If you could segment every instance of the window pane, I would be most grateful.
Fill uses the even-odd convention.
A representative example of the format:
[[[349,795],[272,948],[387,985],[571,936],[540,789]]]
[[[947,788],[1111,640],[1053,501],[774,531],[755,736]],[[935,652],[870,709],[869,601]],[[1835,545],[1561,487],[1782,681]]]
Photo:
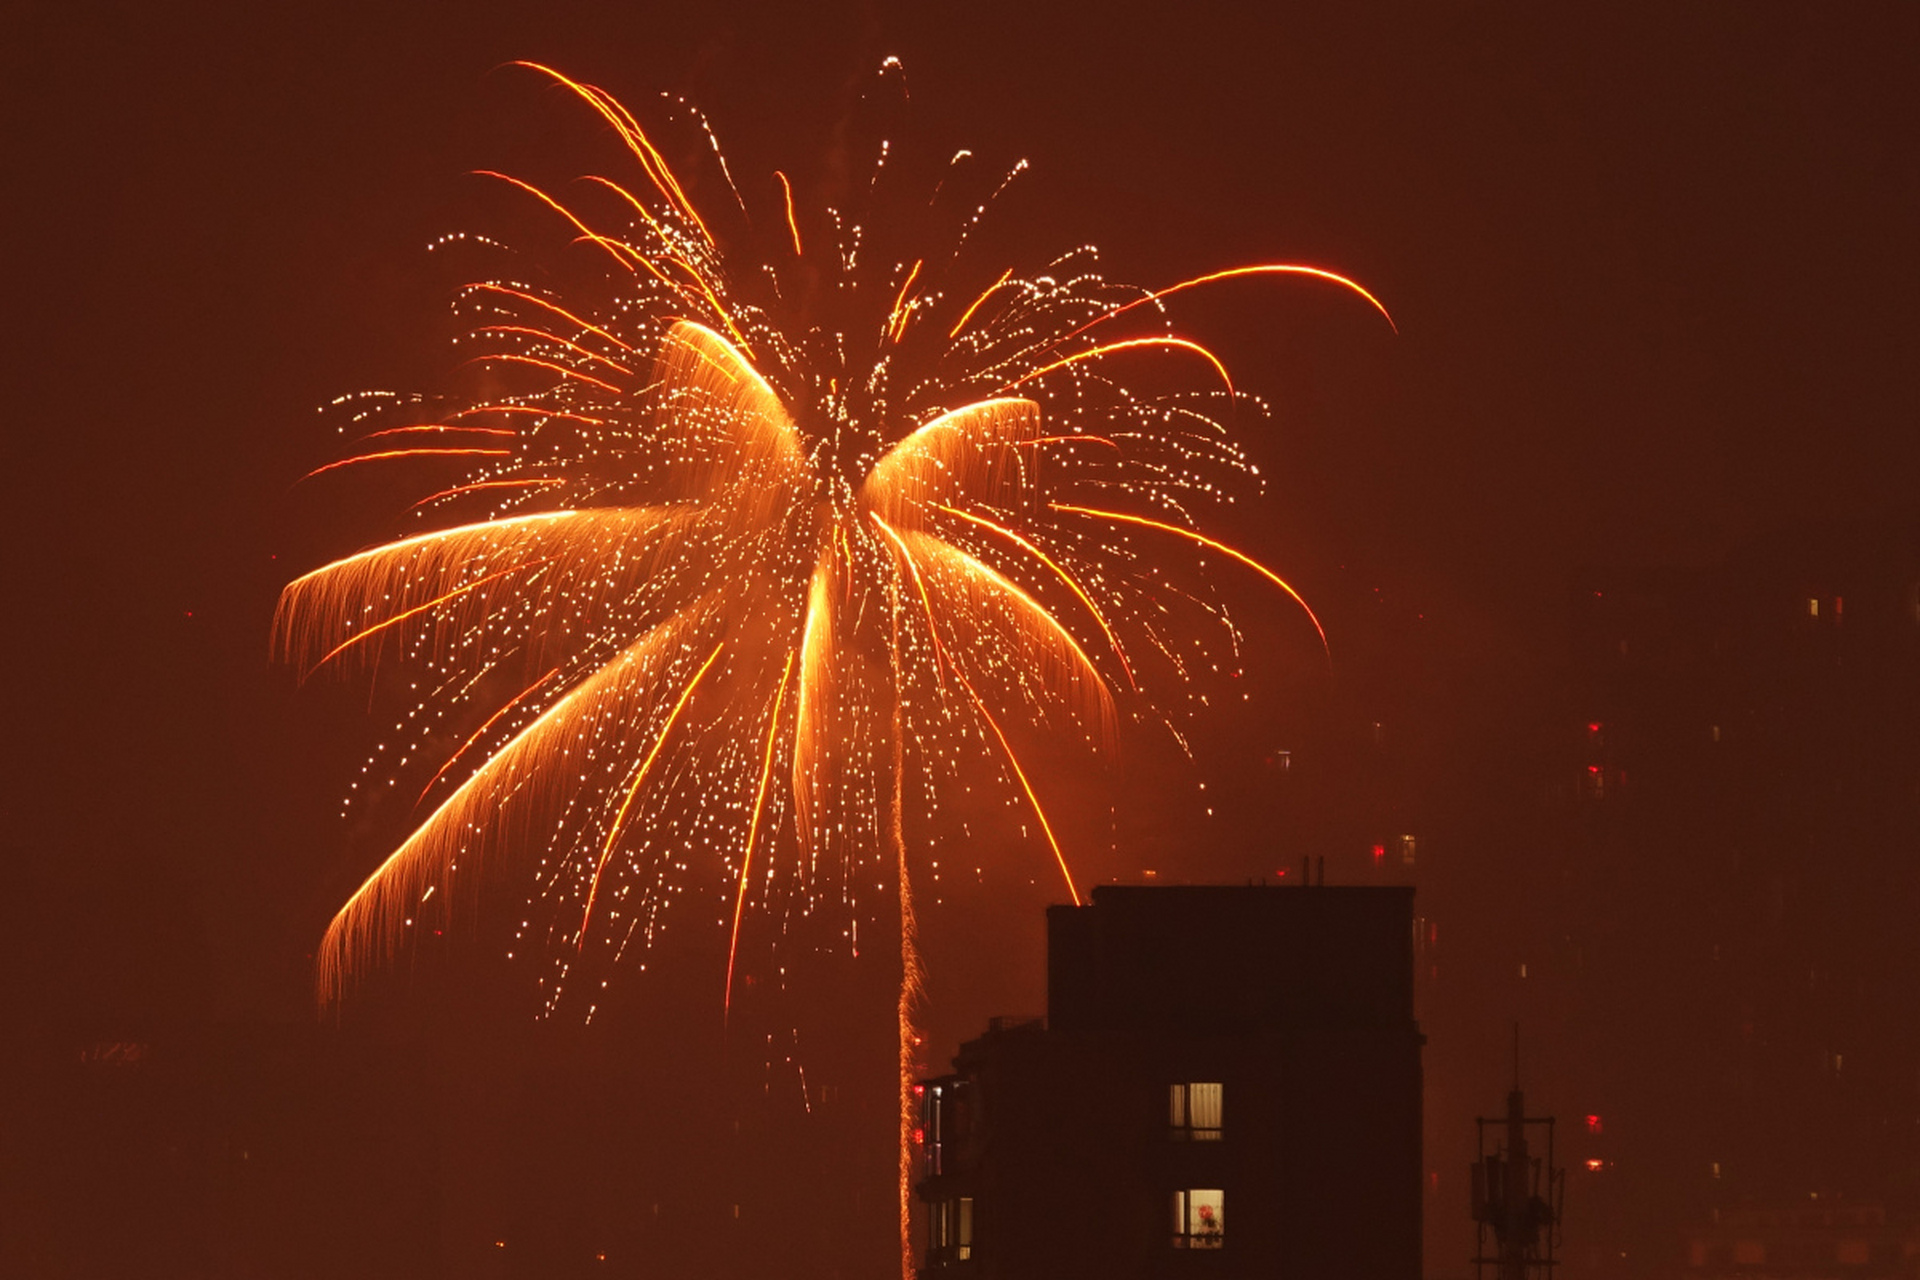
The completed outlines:
[[[1173,1128],[1185,1128],[1187,1123],[1187,1087],[1183,1084],[1173,1084],[1169,1088],[1170,1123]]]
[[[1219,1083],[1195,1083],[1188,1086],[1189,1106],[1192,1127],[1197,1130],[1219,1130],[1222,1126],[1223,1085]]]
[[[1218,1189],[1195,1189],[1184,1193],[1189,1207],[1187,1232],[1191,1239],[1190,1247],[1199,1248],[1219,1247],[1224,1233],[1224,1219],[1223,1192]]]

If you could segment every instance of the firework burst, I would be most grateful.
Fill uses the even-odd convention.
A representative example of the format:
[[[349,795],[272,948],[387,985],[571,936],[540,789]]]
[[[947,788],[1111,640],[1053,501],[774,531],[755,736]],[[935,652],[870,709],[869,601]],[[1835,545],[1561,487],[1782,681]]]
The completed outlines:
[[[322,473],[432,459],[465,465],[465,475],[415,504],[425,530],[319,568],[286,587],[275,621],[276,649],[304,673],[357,666],[401,671],[422,696],[402,727],[409,759],[437,759],[414,829],[340,909],[323,940],[318,982],[326,998],[473,887],[487,858],[513,852],[536,882],[516,947],[549,959],[543,986],[549,1010],[582,985],[587,1017],[620,954],[652,942],[674,897],[704,891],[731,940],[719,1001],[730,1002],[742,923],[753,911],[857,907],[862,890],[897,895],[902,937],[902,1067],[914,991],[911,834],[967,759],[990,758],[1039,837],[1037,851],[1077,902],[1073,870],[1008,726],[1070,733],[1095,754],[1110,751],[1119,721],[1178,703],[1197,665],[1233,648],[1231,624],[1191,571],[1200,558],[1240,562],[1294,594],[1275,574],[1199,530],[1252,471],[1224,424],[1244,401],[1212,352],[1167,330],[1166,296],[1228,275],[1289,274],[1326,280],[1380,305],[1350,280],[1305,266],[1252,265],[1149,292],[1108,283],[1084,248],[1031,275],[973,270],[966,243],[993,196],[965,198],[973,163],[962,152],[920,220],[945,223],[940,250],[893,254],[895,236],[832,211],[803,219],[784,175],[758,229],[716,146],[702,151],[699,189],[724,192],[724,216],[710,222],[634,115],[602,90],[534,66],[597,115],[639,175],[628,183],[590,176],[561,196],[516,177],[489,175],[544,212],[602,274],[587,303],[530,280],[498,277],[465,286],[458,300],[483,392],[457,405],[395,397],[356,402],[359,444]],[[1122,378],[1156,364],[1193,371],[1185,390],[1136,392]],[[741,261],[722,249],[747,240],[779,247],[763,261]]]

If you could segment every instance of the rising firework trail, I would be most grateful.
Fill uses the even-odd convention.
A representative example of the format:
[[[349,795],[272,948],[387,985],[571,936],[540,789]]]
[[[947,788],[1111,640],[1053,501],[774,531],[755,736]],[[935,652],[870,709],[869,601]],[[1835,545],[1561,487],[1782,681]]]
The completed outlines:
[[[1072,734],[1095,756],[1110,752],[1122,716],[1166,715],[1234,633],[1226,612],[1200,588],[1202,560],[1246,567],[1306,606],[1280,576],[1200,528],[1253,474],[1227,423],[1248,404],[1212,351],[1169,330],[1164,298],[1215,280],[1273,274],[1334,284],[1386,314],[1354,281],[1314,267],[1258,263],[1147,291],[1107,282],[1087,248],[1031,273],[969,262],[968,239],[1011,174],[983,185],[965,151],[911,218],[888,218],[884,143],[860,209],[808,212],[784,173],[754,213],[714,145],[701,148],[699,181],[684,181],[633,114],[602,89],[520,63],[579,100],[619,142],[631,179],[588,176],[562,195],[510,174],[484,174],[543,216],[594,266],[590,284],[569,292],[506,274],[468,284],[458,297],[478,393],[458,403],[376,395],[351,402],[360,438],[313,477],[415,465],[439,477],[410,511],[427,529],[321,567],[285,587],[274,624],[276,650],[304,673],[361,665],[422,692],[399,728],[397,760],[429,770],[414,829],[341,907],[323,939],[317,981],[326,1000],[469,892],[488,864],[512,852],[533,887],[514,947],[544,957],[547,1010],[575,1001],[590,1019],[619,957],[654,941],[675,896],[709,894],[730,946],[714,992],[722,1017],[731,1004],[744,923],[754,912],[866,911],[863,888],[881,883],[900,925],[903,1229],[917,959],[911,879],[914,836],[960,769],[987,760],[1044,839],[1034,852],[1078,902],[1071,862],[1010,726]],[[937,243],[913,245],[895,223],[940,227]],[[673,105],[682,133],[712,142],[703,120]],[[1186,390],[1158,390],[1182,367],[1194,371]],[[690,191],[726,194],[703,213]]]

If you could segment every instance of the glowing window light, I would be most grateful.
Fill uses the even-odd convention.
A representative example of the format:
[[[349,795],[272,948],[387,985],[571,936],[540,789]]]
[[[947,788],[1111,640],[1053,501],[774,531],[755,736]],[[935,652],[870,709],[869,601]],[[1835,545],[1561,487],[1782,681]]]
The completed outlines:
[[[1220,1249],[1224,1243],[1224,1193],[1218,1189],[1175,1190],[1172,1197],[1173,1223],[1172,1247],[1188,1249]]]
[[[1216,1141],[1222,1137],[1223,1084],[1216,1082],[1178,1083],[1169,1086],[1169,1123],[1172,1137],[1192,1141]]]

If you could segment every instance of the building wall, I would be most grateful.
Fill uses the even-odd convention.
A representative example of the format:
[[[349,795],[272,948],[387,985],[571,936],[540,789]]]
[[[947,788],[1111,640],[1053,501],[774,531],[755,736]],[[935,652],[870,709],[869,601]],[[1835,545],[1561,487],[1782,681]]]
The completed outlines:
[[[998,1027],[964,1046],[938,1096],[965,1099],[965,1135],[945,1145],[940,1175],[922,1180],[921,1195],[932,1205],[971,1198],[973,1236],[964,1262],[949,1251],[928,1273],[996,1277],[1242,1275],[1417,1277],[1421,1250],[1420,1034],[1411,1014],[1411,891],[1399,888],[1099,888],[1090,907],[1051,910],[1049,1023]],[[1217,1138],[1171,1124],[1170,1086],[1219,1084],[1223,1102]],[[1221,1192],[1219,1236],[1176,1232],[1174,1195],[1179,1192]]]

